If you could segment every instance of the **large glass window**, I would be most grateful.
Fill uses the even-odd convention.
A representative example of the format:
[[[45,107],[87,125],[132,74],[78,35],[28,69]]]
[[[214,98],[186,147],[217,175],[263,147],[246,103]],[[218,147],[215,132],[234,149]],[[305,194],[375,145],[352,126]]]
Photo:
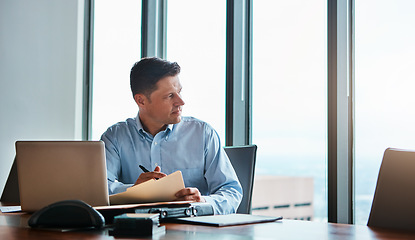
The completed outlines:
[[[414,30],[415,16],[412,11],[415,7],[415,1],[409,0],[398,0],[394,1],[380,0],[367,0],[363,1],[356,1],[355,12],[355,27],[356,31],[355,38],[355,103],[355,157],[356,161],[355,168],[355,220],[356,224],[366,224],[369,215],[379,169],[385,149],[389,147],[415,149],[415,113],[414,109],[415,103],[415,74],[414,70],[415,62],[415,34]]]
[[[130,117],[135,117],[138,112],[138,108],[135,103],[132,96],[129,85],[129,72],[134,63],[140,59],[141,53],[141,0],[124,0],[120,1],[104,0],[95,1],[94,26],[94,44],[93,67],[92,118],[92,125],[91,138],[95,140],[99,139],[101,135],[108,127],[117,122],[122,121]]]
[[[323,221],[327,221],[327,185],[326,181],[327,161],[327,23],[327,5],[325,0],[313,1],[258,0],[254,1],[253,10],[253,135],[252,139],[253,143],[258,145],[256,175],[253,199],[253,212],[259,214],[282,215],[286,218]]]
[[[168,0],[167,25],[167,60],[178,62],[182,69],[180,76],[181,83],[183,87],[182,93],[185,103],[183,110],[183,116],[193,116],[207,122],[213,126],[219,134],[223,145],[225,142],[225,86],[226,48],[226,1],[218,0],[203,1],[185,0]]]

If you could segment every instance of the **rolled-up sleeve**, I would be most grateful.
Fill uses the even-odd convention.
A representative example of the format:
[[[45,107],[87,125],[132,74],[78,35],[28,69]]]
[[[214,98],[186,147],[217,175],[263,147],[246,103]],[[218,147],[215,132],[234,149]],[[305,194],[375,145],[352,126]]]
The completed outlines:
[[[132,184],[125,184],[119,181],[119,179],[121,172],[121,163],[120,156],[117,149],[116,144],[117,144],[116,140],[113,136],[113,129],[109,128],[101,137],[101,140],[105,143],[106,155],[107,175],[107,179],[109,194],[114,194],[126,191],[127,187],[128,188],[134,185]]]
[[[210,195],[204,197],[208,203],[212,204],[214,208],[215,214],[228,214],[235,213],[242,199],[242,188],[235,172],[224,150],[221,146],[219,138],[216,132],[212,129],[206,136],[205,160],[205,178],[207,182]]]

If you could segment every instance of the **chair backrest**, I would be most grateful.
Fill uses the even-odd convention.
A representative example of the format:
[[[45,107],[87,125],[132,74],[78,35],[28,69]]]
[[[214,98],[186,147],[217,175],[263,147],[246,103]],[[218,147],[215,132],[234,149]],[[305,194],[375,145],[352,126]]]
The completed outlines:
[[[7,180],[0,199],[1,202],[6,203],[20,204],[19,188],[18,184],[17,167],[16,160],[14,160]]]
[[[388,148],[385,151],[380,169],[370,214],[367,225],[373,227],[379,227],[404,230],[415,230],[415,209],[414,205],[415,201],[415,193],[414,189],[415,183],[415,151]]]
[[[223,147],[228,156],[234,168],[243,189],[243,198],[241,203],[238,208],[237,213],[251,214],[251,204],[253,188],[254,177],[256,157],[257,145],[248,145],[246,146],[233,146]]]

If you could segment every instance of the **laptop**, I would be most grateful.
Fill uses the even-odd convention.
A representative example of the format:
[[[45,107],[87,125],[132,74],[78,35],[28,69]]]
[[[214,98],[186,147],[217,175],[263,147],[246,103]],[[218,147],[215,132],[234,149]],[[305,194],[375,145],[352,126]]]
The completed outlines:
[[[92,206],[105,206],[109,205],[109,200],[107,183],[105,153],[104,143],[101,141],[16,141],[16,157],[18,177],[20,200],[22,211],[33,212],[38,210],[57,201],[78,199],[85,202]]]
[[[408,150],[389,148],[385,150],[379,173],[371,209],[367,225],[374,227],[380,227],[415,231],[415,209],[413,206],[415,202],[415,192],[413,188],[415,185],[415,150]]]

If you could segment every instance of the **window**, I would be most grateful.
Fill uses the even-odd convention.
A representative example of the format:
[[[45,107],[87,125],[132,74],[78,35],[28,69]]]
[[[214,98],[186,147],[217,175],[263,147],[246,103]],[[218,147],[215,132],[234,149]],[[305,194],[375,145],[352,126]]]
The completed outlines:
[[[356,25],[355,48],[356,61],[355,68],[355,191],[355,224],[367,224],[379,169],[385,149],[389,147],[415,149],[415,113],[414,109],[415,103],[415,74],[413,70],[415,50],[415,34],[413,30],[415,2],[410,0],[387,1],[383,0],[370,0],[366,1],[356,1],[355,12]]]
[[[181,83],[183,87],[182,95],[186,104],[183,109],[183,115],[196,117],[207,122],[213,126],[220,136],[223,146],[225,139],[225,91],[226,43],[226,1],[216,0],[205,1],[181,0],[168,0],[167,25],[167,60],[178,62],[182,69],[180,76]]]
[[[326,1],[288,1],[263,0],[254,2],[253,9],[253,132],[252,142],[258,145],[256,175],[256,181],[261,183],[254,186],[253,207],[254,213],[282,215],[286,218],[327,221],[327,189],[326,185],[327,120],[327,12]],[[267,179],[266,182],[272,181],[273,191],[269,192],[267,197],[261,187],[265,183],[260,179]],[[268,203],[262,200],[268,198]],[[275,194],[275,198],[270,195]]]
[[[138,112],[138,108],[133,99],[130,88],[129,79],[129,73],[131,68],[136,61],[140,60],[141,53],[140,49],[141,45],[141,39],[140,35],[141,27],[141,1],[137,0],[127,0],[119,1],[101,0],[95,2],[94,25],[94,40],[92,102],[92,124],[91,139],[96,140],[100,139],[101,134],[110,126],[117,122],[122,121],[130,117],[135,117]]]

